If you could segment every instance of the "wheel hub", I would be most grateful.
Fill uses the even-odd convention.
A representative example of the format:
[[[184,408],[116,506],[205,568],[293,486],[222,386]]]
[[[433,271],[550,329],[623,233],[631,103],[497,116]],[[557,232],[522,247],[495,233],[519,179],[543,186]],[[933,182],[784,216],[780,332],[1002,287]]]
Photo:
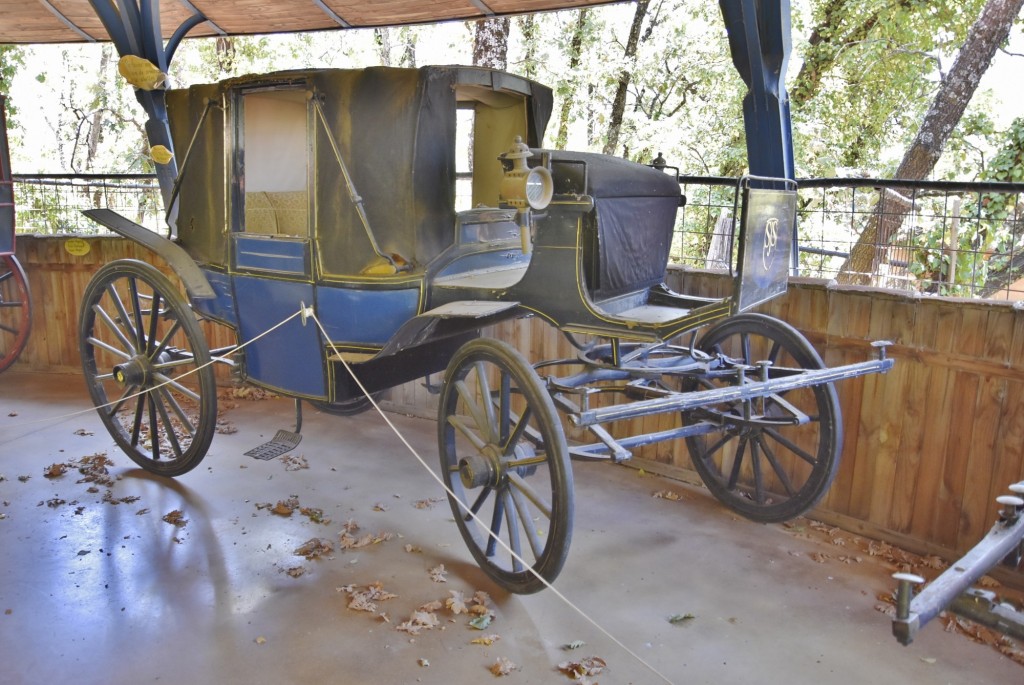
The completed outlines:
[[[459,465],[459,476],[465,488],[493,487],[498,484],[500,470],[496,461],[488,456],[480,453],[460,458]]]
[[[144,386],[149,382],[151,374],[149,360],[142,356],[137,356],[132,359],[122,364],[115,365],[113,368],[113,376],[116,381],[123,386]]]

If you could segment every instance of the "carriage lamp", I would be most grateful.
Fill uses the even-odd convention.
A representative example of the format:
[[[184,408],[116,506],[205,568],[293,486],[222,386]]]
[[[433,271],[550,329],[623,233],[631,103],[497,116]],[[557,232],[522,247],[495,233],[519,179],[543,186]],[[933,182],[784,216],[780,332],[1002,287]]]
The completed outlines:
[[[500,189],[500,200],[518,210],[517,217],[521,232],[523,252],[528,254],[531,250],[531,223],[530,210],[544,210],[551,201],[553,194],[553,181],[549,170],[544,167],[529,168],[525,161],[533,154],[520,136],[516,136],[511,148],[500,156],[500,160],[510,160],[512,164],[511,168],[506,170],[503,176]]]
[[[512,160],[512,167],[504,173],[499,194],[505,203],[522,211],[526,209],[542,210],[546,208],[552,199],[553,191],[553,182],[550,172],[544,167],[528,168],[525,160],[533,155],[520,136],[516,136],[513,144],[509,151],[500,155],[501,160]]]

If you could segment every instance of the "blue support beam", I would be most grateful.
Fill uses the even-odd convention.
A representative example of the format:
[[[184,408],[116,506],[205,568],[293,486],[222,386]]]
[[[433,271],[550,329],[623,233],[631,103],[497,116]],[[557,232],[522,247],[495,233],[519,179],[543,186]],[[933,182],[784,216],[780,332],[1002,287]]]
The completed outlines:
[[[749,90],[743,102],[749,173],[756,175],[795,179],[795,174],[789,101],[784,79],[791,50],[790,0],[719,0],[728,33],[734,65]]]
[[[133,55],[148,60],[162,72],[167,73],[171,59],[176,49],[189,30],[207,19],[198,13],[185,20],[165,46],[163,41],[158,0],[90,0],[91,5],[106,29],[120,56]],[[174,148],[170,132],[164,91],[161,87],[153,90],[136,89],[135,95],[148,117],[145,128],[150,146],[162,145],[173,152]],[[156,164],[156,171],[165,206],[172,201],[172,193],[178,170],[176,158],[172,158],[167,164]],[[177,206],[168,207],[168,221],[171,237],[176,237]]]

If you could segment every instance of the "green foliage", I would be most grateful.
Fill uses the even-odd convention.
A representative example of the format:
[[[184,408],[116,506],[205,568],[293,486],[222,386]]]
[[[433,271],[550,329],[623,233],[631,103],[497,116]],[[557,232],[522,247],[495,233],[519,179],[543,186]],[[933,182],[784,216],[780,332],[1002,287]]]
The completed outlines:
[[[950,222],[943,222],[925,231],[921,239],[924,244],[910,270],[920,278],[944,282],[942,293],[972,295],[991,286],[990,279],[1003,277],[1013,265],[1011,259],[1024,249],[1024,217],[1018,207],[1021,194],[985,192],[967,198],[959,212],[960,227],[955,245],[951,245]],[[1003,145],[980,174],[980,180],[1024,183],[1024,118],[1018,118],[1001,134]]]
[[[845,167],[873,175],[884,175],[892,170],[893,160],[884,158],[886,151],[906,149],[938,87],[937,72],[949,69],[944,57],[956,52],[984,4],[984,0],[951,0],[939,3],[922,0],[882,0],[866,3],[859,0],[817,0],[812,4],[811,19],[807,24],[816,27],[803,38],[794,40],[797,56],[803,58],[802,68],[792,85],[794,135],[799,176],[834,175]]]
[[[19,69],[24,68],[24,48],[12,45],[0,45],[0,93],[8,96],[6,107],[8,126],[14,128],[17,124],[17,108],[15,100],[10,97],[10,87],[12,79]]]

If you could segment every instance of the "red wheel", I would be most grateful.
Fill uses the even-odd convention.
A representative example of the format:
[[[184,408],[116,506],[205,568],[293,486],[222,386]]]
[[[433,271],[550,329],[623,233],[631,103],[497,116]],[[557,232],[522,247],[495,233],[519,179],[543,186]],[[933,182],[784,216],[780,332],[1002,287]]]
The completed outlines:
[[[14,255],[4,255],[0,260],[0,372],[9,368],[18,357],[27,343],[31,326],[31,300],[25,272]]]

